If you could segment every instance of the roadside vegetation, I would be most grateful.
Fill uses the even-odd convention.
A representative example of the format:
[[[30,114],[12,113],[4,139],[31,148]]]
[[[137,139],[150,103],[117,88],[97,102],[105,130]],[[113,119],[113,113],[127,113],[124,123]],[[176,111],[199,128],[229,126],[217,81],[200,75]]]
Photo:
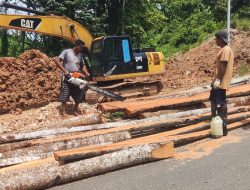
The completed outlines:
[[[22,6],[60,15],[65,15],[79,22],[89,30],[94,37],[110,35],[130,35],[134,47],[152,47],[164,53],[167,58],[180,51],[186,51],[196,46],[214,34],[214,32],[220,29],[226,28],[227,0],[135,0],[131,1],[123,0],[116,1],[106,0],[69,0],[65,1],[57,0],[50,0],[46,1],[42,0],[33,1],[29,0],[22,0]],[[53,37],[37,35],[26,32],[12,31],[7,31],[1,28],[0,33],[1,41],[0,56],[17,56],[25,50],[33,48],[38,49],[51,56],[56,56],[61,50],[70,44],[64,40]],[[250,29],[250,0],[232,0],[232,28],[236,28],[245,31]],[[5,14],[6,10],[2,8],[0,12]],[[14,1],[4,0],[10,3]]]

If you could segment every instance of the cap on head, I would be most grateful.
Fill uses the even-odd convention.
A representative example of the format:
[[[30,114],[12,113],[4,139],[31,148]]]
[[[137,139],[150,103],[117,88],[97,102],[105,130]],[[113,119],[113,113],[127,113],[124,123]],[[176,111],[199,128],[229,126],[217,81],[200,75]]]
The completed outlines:
[[[221,39],[227,44],[229,44],[228,36],[228,32],[226,30],[222,30],[218,32],[215,34],[216,37]]]
[[[81,46],[82,44],[82,46],[86,44],[82,41],[83,40],[77,39],[74,43],[75,46]]]

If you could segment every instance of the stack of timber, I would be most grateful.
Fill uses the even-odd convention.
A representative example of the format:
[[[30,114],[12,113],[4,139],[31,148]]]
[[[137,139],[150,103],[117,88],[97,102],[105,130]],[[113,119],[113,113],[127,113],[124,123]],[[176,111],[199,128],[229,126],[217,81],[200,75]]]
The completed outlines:
[[[186,97],[172,98],[166,98],[149,100],[141,101],[132,101],[114,102],[110,102],[99,104],[98,107],[102,112],[125,112],[127,116],[131,117],[139,114],[145,112],[152,111],[156,111],[162,109],[170,109],[194,105],[200,104],[209,100],[209,92],[205,92],[197,94]],[[227,92],[227,97],[230,98],[237,97],[246,96],[247,100],[247,102],[250,94],[250,85],[248,82],[248,84],[237,86],[230,88]]]
[[[0,189],[44,189],[52,186],[90,177],[96,175],[139,164],[174,157],[174,148],[196,141],[206,138],[210,138],[210,127],[209,123],[211,119],[208,100],[209,92],[203,92],[175,98],[163,97],[159,99],[142,99],[135,101],[130,100],[127,102],[115,102],[100,104],[99,107],[102,111],[123,111],[130,117],[140,117],[141,119],[132,119],[109,123],[103,123],[98,115],[93,115],[93,120],[84,120],[84,117],[91,118],[90,116],[84,116],[51,125],[51,129],[37,131],[7,134],[0,134]],[[242,85],[233,87],[227,92],[229,104],[228,113],[228,131],[245,126],[250,125],[250,84],[244,84]]]

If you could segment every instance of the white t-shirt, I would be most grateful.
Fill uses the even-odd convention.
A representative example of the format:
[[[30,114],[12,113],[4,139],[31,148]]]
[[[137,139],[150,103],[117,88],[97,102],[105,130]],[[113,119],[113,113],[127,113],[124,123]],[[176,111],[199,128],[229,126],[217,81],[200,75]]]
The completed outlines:
[[[83,55],[80,52],[77,56],[75,53],[73,50],[74,49],[67,49],[63,51],[62,52],[59,56],[59,58],[63,60],[63,64],[65,69],[70,72],[79,72],[80,70],[80,69],[81,63],[83,67],[84,65]]]

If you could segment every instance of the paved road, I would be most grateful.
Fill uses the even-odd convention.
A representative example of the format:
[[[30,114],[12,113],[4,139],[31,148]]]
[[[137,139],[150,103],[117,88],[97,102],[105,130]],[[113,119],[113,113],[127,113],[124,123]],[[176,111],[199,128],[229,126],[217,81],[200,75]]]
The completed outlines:
[[[49,190],[165,190],[169,189],[174,190],[250,190],[250,125],[248,129],[239,129],[231,132],[227,139],[232,139],[236,137],[240,139],[239,142],[231,143],[226,143],[213,151],[210,155],[197,159],[188,159],[182,160],[170,159],[137,166],[113,172],[64,185],[52,188]]]

